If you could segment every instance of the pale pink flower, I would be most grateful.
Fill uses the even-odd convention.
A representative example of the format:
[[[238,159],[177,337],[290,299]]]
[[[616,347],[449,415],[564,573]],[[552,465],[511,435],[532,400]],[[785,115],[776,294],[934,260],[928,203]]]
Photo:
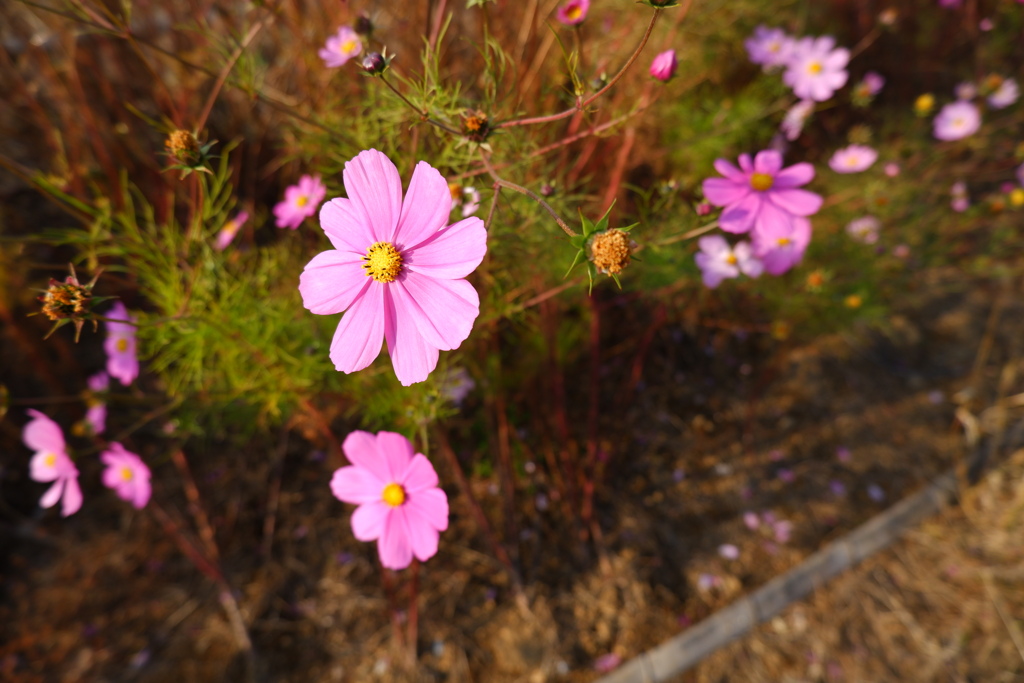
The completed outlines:
[[[316,214],[326,194],[326,188],[319,176],[302,175],[297,184],[286,188],[283,200],[274,206],[275,225],[280,228],[286,228],[297,229],[306,218]]]
[[[725,279],[738,277],[741,272],[751,277],[757,278],[763,271],[763,266],[754,255],[750,243],[742,242],[733,247],[720,235],[708,235],[701,238],[698,242],[701,250],[695,256],[696,263],[701,270],[704,284],[710,288],[715,288]]]
[[[873,71],[865,72],[861,83],[866,93],[871,96],[874,96],[881,92],[885,83],[885,78],[877,72]]]
[[[90,392],[87,401],[88,406],[85,420],[94,435],[102,434],[105,430],[105,423],[107,411],[105,402],[95,395],[104,394],[109,390],[109,376],[105,371],[101,371],[88,378],[87,382]]]
[[[105,316],[110,319],[105,323],[108,332],[103,346],[107,354],[107,364],[106,369],[109,374],[117,379],[124,385],[130,385],[139,374],[139,364],[137,359],[135,317],[129,314],[122,302],[117,301]]]
[[[780,126],[780,128],[787,140],[792,141],[796,140],[800,135],[807,121],[815,110],[815,101],[806,99],[799,101],[790,108],[786,113]]]
[[[962,181],[958,181],[950,187],[951,201],[951,206],[954,211],[962,213],[968,209],[970,204],[967,188],[966,184]]]
[[[835,48],[835,40],[830,35],[818,38],[805,38],[797,41],[782,80],[792,88],[795,94],[802,99],[811,99],[819,102],[828,100],[835,92],[846,84],[848,77],[846,69],[850,56],[849,50],[842,48]]]
[[[471,187],[467,187],[462,189],[461,208],[461,212],[462,218],[467,218],[475,213],[480,209],[481,197],[480,192],[475,188]]]
[[[121,444],[116,442],[110,444],[109,449],[101,453],[101,460],[106,466],[102,476],[104,486],[113,489],[120,498],[131,503],[137,510],[145,507],[151,496],[150,470],[139,456],[126,450]]]
[[[792,54],[795,42],[793,38],[787,35],[781,28],[769,28],[762,25],[755,28],[754,34],[744,42],[751,62],[761,65],[766,71],[774,67],[786,66]]]
[[[811,164],[804,162],[782,169],[782,155],[774,150],[763,150],[752,159],[747,153],[739,156],[739,168],[724,159],[717,159],[714,163],[715,169],[725,177],[705,179],[702,186],[705,196],[711,203],[725,208],[719,220],[722,229],[732,233],[761,232],[767,237],[773,235],[786,236],[792,231],[795,218],[815,214],[824,202],[820,195],[798,188],[813,179],[815,172]]]
[[[830,168],[835,172],[844,174],[861,172],[872,166],[877,159],[878,151],[863,145],[851,145],[835,152],[829,162]]]
[[[675,50],[671,49],[658,54],[652,61],[649,71],[650,75],[659,81],[666,82],[674,77],[678,64]]]
[[[730,560],[737,560],[741,554],[739,550],[734,544],[723,544],[718,547],[718,553],[722,558]]]
[[[755,530],[759,528],[761,522],[756,512],[750,511],[744,512],[743,520],[746,527],[751,530]]]
[[[878,240],[881,223],[876,217],[869,215],[855,219],[846,226],[846,232],[857,241],[866,244],[875,244]]]
[[[944,106],[933,121],[934,136],[941,140],[950,141],[962,139],[971,135],[979,130],[981,123],[981,116],[978,107],[969,101],[957,101]]]
[[[378,150],[366,150],[346,163],[343,176],[348,198],[336,198],[324,204],[320,213],[320,223],[335,249],[320,253],[307,264],[298,284],[305,308],[316,314],[335,314],[347,310],[332,340],[330,356],[337,370],[349,373],[368,367],[379,354],[385,338],[398,380],[405,386],[424,380],[436,366],[440,350],[455,350],[468,336],[479,313],[479,296],[466,278],[484,258],[487,234],[481,219],[473,216],[446,227],[453,200],[447,183],[438,171],[422,160],[416,167],[403,202],[401,180],[394,164]]]
[[[78,480],[79,472],[68,455],[62,431],[58,425],[41,412],[34,410],[27,410],[28,415],[32,418],[23,431],[23,442],[35,452],[30,461],[30,479],[40,482],[55,482],[39,500],[40,507],[47,508],[54,506],[58,500],[62,500],[62,516],[68,516],[75,513],[81,508],[83,497]]]
[[[249,213],[245,211],[241,211],[233,218],[226,223],[218,233],[215,243],[215,250],[222,251],[232,242],[242,226],[249,219]]]
[[[438,477],[432,465],[424,455],[414,452],[412,444],[401,434],[383,431],[375,435],[362,430],[348,434],[343,444],[343,452],[352,464],[335,471],[330,484],[333,494],[341,501],[358,505],[351,518],[353,534],[360,541],[378,541],[378,551],[383,567],[398,570],[406,568],[414,556],[422,562],[434,556],[438,549],[439,533],[447,529],[449,512],[447,496],[438,486]]]
[[[891,178],[896,177],[900,174],[901,169],[898,163],[894,162],[887,162],[884,167],[883,170],[886,176]]]
[[[360,54],[362,47],[361,39],[354,29],[348,26],[342,26],[335,35],[328,38],[324,47],[319,50],[318,54],[328,68],[341,67],[352,58]]]
[[[1020,97],[1020,91],[1017,82],[1013,79],[1008,78],[1003,80],[999,86],[992,94],[988,96],[987,101],[992,108],[997,109],[1001,109],[1009,106],[1015,103]]]
[[[580,24],[585,20],[589,10],[590,4],[590,0],[570,0],[558,8],[556,15],[559,22],[571,26]]]
[[[766,272],[772,275],[781,275],[789,270],[801,261],[811,238],[811,228],[810,221],[802,217],[794,217],[791,231],[788,234],[753,232],[753,245],[755,254],[760,258]]]

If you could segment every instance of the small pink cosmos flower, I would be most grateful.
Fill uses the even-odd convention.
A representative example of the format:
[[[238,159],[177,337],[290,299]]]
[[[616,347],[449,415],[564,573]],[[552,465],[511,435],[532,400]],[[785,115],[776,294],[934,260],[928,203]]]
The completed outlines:
[[[751,62],[762,66],[766,71],[774,67],[785,66],[792,55],[795,44],[794,39],[778,28],[770,28],[762,25],[755,28],[754,34],[744,42]]]
[[[126,450],[121,444],[117,442],[110,444],[109,449],[101,454],[101,461],[107,466],[102,475],[103,484],[107,487],[113,489],[120,498],[131,503],[137,510],[145,507],[151,495],[150,470],[139,456]]]
[[[118,300],[106,315],[110,320],[106,321],[107,335],[104,345],[107,356],[107,373],[116,378],[124,385],[130,385],[139,373],[139,366],[136,349],[136,330],[134,325],[135,317],[128,313],[123,303]]]
[[[823,202],[821,195],[797,188],[813,179],[814,167],[805,162],[782,169],[782,155],[774,150],[763,150],[752,159],[747,153],[739,156],[739,168],[724,159],[714,161],[715,169],[726,178],[707,178],[703,183],[704,194],[711,203],[725,208],[719,220],[720,227],[727,232],[744,233],[752,230],[756,233],[785,236],[791,233],[794,217],[812,215],[819,210]]]
[[[233,218],[227,222],[219,232],[215,241],[215,250],[222,251],[232,242],[242,226],[249,219],[249,213],[245,211],[241,211]]]
[[[358,505],[351,519],[353,533],[359,541],[378,541],[378,552],[383,566],[395,570],[407,568],[414,556],[422,562],[434,556],[438,549],[439,533],[447,529],[449,512],[447,496],[438,486],[438,477],[432,465],[424,455],[415,452],[408,439],[397,433],[382,431],[376,435],[363,431],[354,431],[347,436],[342,447],[345,455],[352,464],[335,471],[330,484],[333,494],[341,501]]]
[[[78,480],[79,472],[68,455],[62,431],[58,425],[41,412],[34,410],[26,411],[32,418],[23,431],[23,442],[35,452],[30,462],[30,478],[39,482],[55,482],[42,496],[39,503],[44,509],[54,506],[58,500],[62,500],[62,516],[68,516],[75,513],[81,508],[83,497]]]
[[[993,109],[1001,109],[1009,106],[1015,103],[1020,97],[1020,91],[1017,82],[1013,79],[1008,78],[1003,80],[999,86],[986,100]]]
[[[280,228],[286,228],[297,229],[306,218],[316,214],[326,194],[326,187],[318,176],[302,175],[297,184],[286,187],[284,199],[275,206],[273,210],[276,219],[275,225]]]
[[[789,270],[801,261],[811,238],[811,228],[810,221],[802,217],[794,217],[791,231],[785,235],[753,232],[753,245],[755,254],[761,259],[765,271],[772,275],[781,275]]]
[[[330,356],[337,370],[349,373],[368,367],[379,354],[385,339],[398,380],[405,386],[425,380],[437,363],[440,350],[454,350],[467,338],[479,313],[479,296],[466,277],[481,263],[486,251],[486,231],[480,217],[469,217],[447,227],[452,201],[448,184],[438,171],[422,160],[416,167],[403,201],[400,175],[392,162],[378,150],[365,150],[346,163],[343,176],[348,198],[334,198],[322,206],[319,223],[336,249],[322,252],[306,265],[298,284],[305,308],[318,315],[345,312],[332,341]]]
[[[846,232],[855,240],[865,244],[874,244],[878,241],[881,224],[877,218],[871,215],[867,215],[853,220],[846,227]]]
[[[318,55],[325,62],[325,66],[329,68],[341,67],[352,58],[360,54],[362,47],[361,39],[354,29],[348,26],[342,26],[335,35],[328,38],[324,47],[319,50]]]
[[[945,105],[933,121],[933,128],[934,136],[941,140],[950,141],[962,139],[971,135],[979,130],[981,123],[981,116],[978,107],[969,101],[958,101]]]
[[[878,159],[878,151],[863,145],[851,145],[845,148],[837,150],[830,159],[829,166],[835,172],[844,174],[861,172],[869,168]]]
[[[795,141],[800,135],[807,121],[815,109],[815,102],[812,100],[800,100],[787,111],[781,124],[780,129],[788,141]]]
[[[883,169],[886,176],[891,178],[896,177],[900,174],[901,169],[899,164],[895,162],[889,162],[885,164],[884,169]]]
[[[590,0],[570,0],[558,8],[556,14],[557,20],[565,25],[575,26],[583,22],[588,14],[590,5]]]
[[[678,64],[675,50],[671,49],[658,54],[652,61],[649,71],[650,75],[659,81],[666,82],[674,77]]]
[[[698,242],[701,250],[695,256],[696,263],[701,270],[704,284],[710,288],[715,288],[724,280],[738,277],[741,272],[749,277],[756,278],[763,272],[763,265],[754,255],[750,243],[742,242],[733,247],[720,235],[709,235],[701,238]]]
[[[978,95],[977,86],[972,82],[962,82],[955,87],[955,95],[958,100],[971,100]]]
[[[95,394],[105,394],[109,388],[109,376],[104,370],[88,378],[87,383],[92,395],[88,397],[88,407],[85,419],[95,436],[101,434],[105,431],[106,409],[106,403]]]
[[[783,77],[784,83],[792,88],[797,97],[823,102],[831,98],[835,91],[843,87],[849,78],[846,69],[850,56],[849,50],[842,48],[835,48],[835,40],[830,35],[818,38],[805,38],[797,41]]]

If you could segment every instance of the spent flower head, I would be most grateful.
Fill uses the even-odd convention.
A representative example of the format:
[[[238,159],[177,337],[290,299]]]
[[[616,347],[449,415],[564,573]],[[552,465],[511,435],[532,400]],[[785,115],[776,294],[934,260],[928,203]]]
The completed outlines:
[[[99,276],[98,272],[90,282],[84,284],[79,281],[73,265],[69,264],[70,273],[63,282],[51,277],[48,287],[38,299],[42,304],[42,313],[55,324],[47,334],[46,339],[57,329],[66,324],[74,324],[76,332],[74,341],[78,342],[81,330],[86,320],[92,320],[94,331],[98,325],[92,307],[110,297],[93,297],[92,290]]]
[[[573,270],[577,264],[584,262],[587,269],[590,289],[592,290],[594,279],[599,273],[611,276],[620,288],[619,274],[631,263],[633,252],[639,247],[628,234],[637,224],[621,228],[609,228],[609,216],[612,206],[605,213],[596,223],[580,214],[583,233],[570,237],[570,243],[577,250],[569,272]]]

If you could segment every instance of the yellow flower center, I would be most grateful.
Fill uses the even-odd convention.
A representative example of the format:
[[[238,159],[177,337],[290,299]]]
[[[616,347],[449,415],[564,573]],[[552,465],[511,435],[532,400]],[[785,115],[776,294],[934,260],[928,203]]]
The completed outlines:
[[[350,39],[341,44],[341,49],[340,50],[343,54],[347,54],[353,52],[356,44],[355,41]]]
[[[780,238],[776,241],[779,247],[784,247],[789,245],[793,241],[788,238]]]
[[[309,197],[305,195],[301,195],[297,198],[295,203],[297,207],[301,208],[308,204],[309,200]]]
[[[116,343],[116,348],[119,352],[123,353],[128,350],[128,340],[124,338],[119,338]]]
[[[570,20],[574,20],[578,19],[582,15],[582,11],[579,5],[574,5],[566,11],[566,15]]]
[[[774,183],[774,179],[771,175],[762,173],[754,173],[751,177],[750,184],[753,189],[759,191],[766,191],[772,188]]]
[[[777,41],[774,41],[769,44],[768,48],[770,52],[775,53],[779,52],[781,48],[781,43]]]
[[[133,480],[133,472],[129,467],[125,466],[120,470],[121,478],[126,482]]]
[[[405,502],[406,496],[404,489],[398,483],[390,483],[383,489],[382,498],[384,502],[393,507],[401,506]]]
[[[367,253],[363,258],[365,262],[362,266],[368,276],[381,283],[388,283],[393,282],[401,271],[402,256],[390,242],[376,242],[368,248]]]
[[[823,71],[823,67],[821,63],[816,61],[810,63],[807,67],[807,72],[812,75],[816,75],[821,73]]]
[[[44,461],[47,467],[54,467],[56,462],[57,457],[55,453],[48,453],[44,459]]]
[[[731,252],[727,258],[726,257],[726,262],[731,265],[735,265],[738,261],[736,256],[732,253]]]

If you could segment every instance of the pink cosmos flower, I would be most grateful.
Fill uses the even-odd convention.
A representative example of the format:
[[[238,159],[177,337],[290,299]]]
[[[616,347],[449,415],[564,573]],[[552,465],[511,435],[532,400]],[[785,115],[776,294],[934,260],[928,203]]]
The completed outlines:
[[[104,345],[107,356],[107,373],[116,378],[124,385],[130,385],[139,373],[139,365],[136,352],[136,332],[134,324],[135,317],[128,313],[123,303],[118,300],[105,316],[111,320],[106,322],[107,334]]]
[[[762,25],[755,28],[754,34],[744,42],[751,62],[761,65],[766,71],[774,67],[785,66],[792,54],[796,42],[781,29],[777,28],[769,28]]]
[[[467,187],[462,189],[461,206],[461,212],[462,218],[466,218],[476,213],[480,209],[481,196],[479,191],[472,187]]]
[[[302,175],[297,184],[286,187],[284,199],[273,208],[276,227],[297,229],[307,217],[313,216],[317,211],[326,194],[326,187],[318,176]]]
[[[885,83],[885,78],[880,74],[874,71],[869,71],[864,74],[861,84],[868,95],[874,96],[881,92]]]
[[[899,164],[895,162],[887,162],[884,167],[883,170],[886,176],[892,178],[898,176],[900,173],[901,169]]]
[[[432,465],[424,455],[414,452],[412,444],[401,434],[381,431],[376,436],[363,430],[348,434],[343,444],[343,451],[352,465],[335,470],[330,484],[333,494],[341,501],[358,505],[351,519],[353,533],[359,541],[377,541],[380,560],[384,567],[397,570],[407,568],[414,556],[422,562],[434,556],[438,549],[439,533],[447,529],[449,510],[447,496],[438,486],[438,477]]]
[[[865,244],[874,244],[878,241],[881,224],[879,220],[874,216],[868,215],[856,219],[850,222],[846,227],[846,232],[855,240]]]
[[[762,272],[764,267],[754,255],[750,243],[742,242],[733,247],[720,235],[703,236],[698,242],[701,250],[695,256],[696,263],[701,270],[704,284],[710,288],[715,288],[725,279],[737,278],[741,272],[756,279]]]
[[[798,97],[818,101],[825,101],[832,97],[834,92],[846,84],[848,77],[846,69],[850,56],[849,50],[842,48],[835,48],[835,41],[830,35],[818,38],[805,38],[797,41],[783,77],[784,83],[790,86]]]
[[[241,211],[235,217],[228,221],[218,233],[215,243],[215,249],[222,252],[233,240],[242,226],[249,219],[249,213],[245,211]]]
[[[958,100],[971,100],[978,95],[977,87],[973,82],[962,82],[955,87],[955,94]]]
[[[318,55],[325,62],[325,66],[329,68],[341,67],[352,58],[360,54],[362,47],[361,39],[354,29],[348,26],[342,26],[335,35],[328,38],[324,47],[319,50]]]
[[[556,15],[559,22],[571,26],[580,24],[585,20],[589,10],[590,4],[590,0],[570,0],[558,8]]]
[[[941,140],[950,141],[962,139],[977,132],[981,124],[981,116],[978,107],[969,101],[957,101],[944,106],[934,120],[933,125],[933,130],[935,137]]]
[[[800,135],[807,121],[813,112],[815,107],[815,102],[812,100],[800,100],[787,111],[781,124],[780,128],[787,140],[792,141],[796,140]]]
[[[845,148],[837,150],[830,159],[829,166],[835,172],[844,174],[861,172],[867,169],[877,160],[878,154],[876,150],[863,145],[851,145]]]
[[[809,221],[802,217],[794,217],[791,231],[787,234],[767,234],[760,232],[753,232],[753,245],[755,254],[761,259],[765,271],[772,275],[782,275],[800,262],[811,238],[811,226]]]
[[[999,87],[986,99],[990,106],[995,109],[1001,109],[1009,106],[1015,103],[1020,97],[1020,91],[1017,82],[1013,79],[1003,79]]]
[[[739,168],[724,159],[715,160],[714,167],[726,178],[708,178],[703,183],[703,190],[708,202],[725,208],[719,220],[722,230],[734,233],[744,233],[752,230],[756,233],[785,236],[791,233],[794,217],[812,215],[819,210],[823,202],[821,195],[797,188],[813,179],[814,167],[805,162],[782,169],[782,154],[773,150],[763,150],[752,159],[746,154],[739,156]]]
[[[653,59],[649,71],[650,75],[659,81],[666,82],[674,77],[678,64],[675,49],[670,49],[659,54]]]
[[[106,409],[106,403],[94,394],[102,394],[107,392],[109,388],[109,376],[104,370],[88,378],[87,383],[92,395],[88,397],[88,407],[85,419],[95,436],[101,434],[105,431]]]
[[[423,381],[436,366],[440,350],[455,350],[468,336],[479,313],[479,296],[466,277],[480,264],[486,252],[486,232],[482,220],[473,216],[446,227],[452,201],[448,185],[439,172],[424,161],[417,164],[403,202],[401,182],[397,169],[384,154],[368,149],[346,163],[343,176],[348,198],[335,198],[322,206],[319,223],[336,249],[322,252],[306,265],[298,285],[305,307],[315,314],[334,314],[347,310],[334,335],[329,356],[338,370],[349,373],[366,368],[378,355],[385,338],[397,377],[404,386]]]
[[[150,470],[139,456],[126,450],[121,444],[117,442],[110,444],[109,449],[101,454],[101,460],[107,467],[104,471],[102,477],[103,484],[107,487],[113,489],[120,498],[131,503],[137,510],[145,507],[151,495]]]
[[[68,516],[75,513],[81,508],[83,497],[78,480],[79,472],[67,453],[63,434],[59,426],[45,415],[35,410],[26,411],[32,418],[23,431],[23,442],[35,452],[30,462],[30,478],[39,482],[55,482],[42,496],[39,503],[44,509],[54,506],[58,500],[62,500],[62,516]]]

